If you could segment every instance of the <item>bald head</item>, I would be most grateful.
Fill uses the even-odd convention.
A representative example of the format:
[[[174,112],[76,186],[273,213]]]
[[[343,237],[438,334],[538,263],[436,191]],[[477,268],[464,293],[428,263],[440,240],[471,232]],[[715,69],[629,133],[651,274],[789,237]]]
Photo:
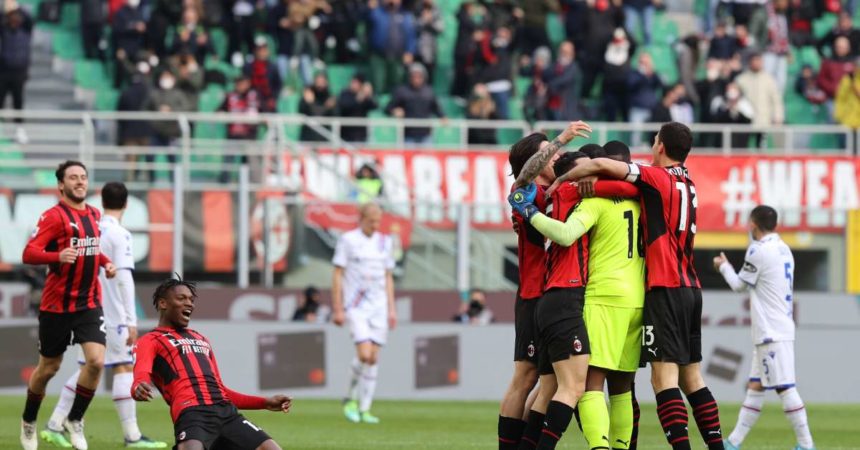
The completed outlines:
[[[360,221],[359,225],[365,235],[370,236],[379,230],[381,223],[383,212],[381,207],[375,203],[365,203],[359,207]]]

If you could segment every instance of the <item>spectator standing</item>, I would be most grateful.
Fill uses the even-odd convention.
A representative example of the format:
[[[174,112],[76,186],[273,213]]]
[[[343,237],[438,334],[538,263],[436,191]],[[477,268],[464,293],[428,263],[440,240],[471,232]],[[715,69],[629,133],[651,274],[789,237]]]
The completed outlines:
[[[370,59],[371,77],[374,87],[379,93],[386,93],[403,81],[404,65],[412,64],[416,48],[416,28],[414,15],[401,7],[401,0],[383,0],[383,4],[379,5],[379,0],[368,0],[369,12],[368,18],[369,24]]]
[[[545,71],[542,77],[547,89],[547,109],[551,120],[559,120],[563,121],[576,120],[582,116],[579,104],[583,75],[575,59],[575,48],[571,42],[565,41],[560,46],[556,63]]]
[[[488,90],[486,85],[479,83],[474,86],[472,95],[469,100],[466,110],[466,118],[473,120],[493,120],[497,118],[496,110],[496,106]],[[486,128],[474,128],[470,127],[468,130],[468,144],[476,144],[493,145],[497,144],[496,133],[496,129]]]
[[[121,93],[118,100],[116,109],[121,112],[130,111],[136,112],[143,111],[150,94],[150,89],[148,75],[151,67],[145,62],[140,62],[138,66],[137,72],[131,76],[130,82]],[[122,146],[143,148],[148,146],[152,131],[149,121],[141,120],[120,120],[118,124],[118,144]],[[137,153],[127,154],[126,159],[129,165],[127,176],[127,181],[135,181],[138,174],[136,167]]]
[[[700,105],[700,100],[695,89],[695,77],[699,62],[700,54],[700,40],[697,35],[691,33],[675,46],[679,77],[679,82],[683,84],[687,98],[695,105]],[[680,122],[684,124],[690,122]]]
[[[590,96],[596,78],[603,72],[606,48],[611,40],[615,29],[623,25],[623,11],[619,6],[621,0],[596,0],[587,3],[588,8],[586,13],[584,37],[584,47],[575,48],[580,54],[577,60],[581,66],[584,76],[581,83],[581,96],[586,98]]]
[[[418,62],[422,63],[426,68],[428,72],[428,80],[432,83],[438,56],[438,46],[437,41],[444,29],[444,22],[440,12],[434,0],[422,0],[416,13],[416,26],[418,34],[416,55]]]
[[[104,28],[107,23],[108,7],[106,0],[80,0],[81,7],[80,12],[80,20],[82,44],[85,58],[90,59],[97,59],[104,60],[105,55],[102,46],[102,39]]]
[[[481,4],[469,2],[463,2],[457,14],[458,24],[458,31],[454,51],[454,77],[451,87],[451,95],[455,97],[466,98],[471,88],[471,80],[474,70],[474,65],[471,60],[480,42],[484,39],[485,32],[483,28],[486,21],[486,10]]]
[[[749,69],[736,78],[736,83],[744,97],[748,98],[755,112],[752,122],[752,126],[763,127],[782,124],[784,120],[784,108],[782,95],[774,78],[764,70],[763,59],[760,54],[755,54],[750,58]],[[755,146],[760,147],[762,143],[763,133],[755,133]]]
[[[147,26],[148,34],[148,46],[152,48],[158,57],[164,59],[167,55],[166,39],[168,30],[172,27],[177,27],[183,17],[183,2],[175,0],[153,0],[151,3],[153,8],[151,16]]]
[[[6,99],[7,95],[11,95],[13,108],[18,111],[23,110],[24,100],[24,89],[29,70],[33,24],[32,20],[28,13],[18,6],[16,2],[10,2],[0,20],[0,108],[5,108]],[[17,118],[13,121],[18,124],[16,131],[16,140],[20,145],[30,142],[24,128],[19,125],[24,122],[22,118]]]
[[[194,110],[196,110],[199,104],[200,93],[204,85],[204,73],[193,56],[189,54],[185,54],[170,58],[169,63],[170,69],[176,76],[177,87],[185,93]]]
[[[340,94],[337,101],[338,116],[347,117],[366,118],[371,110],[378,108],[378,103],[374,100],[372,85],[367,81],[363,75],[358,73],[354,75],[349,84]],[[367,126],[341,126],[341,137],[344,141],[351,142],[365,142],[367,139]]]
[[[788,12],[790,41],[793,46],[798,47],[814,45],[816,41],[812,31],[812,22],[819,14],[817,10],[817,0],[790,0]]]
[[[525,54],[530,54],[539,47],[551,45],[547,31],[547,15],[554,12],[560,12],[560,6],[558,0],[519,0],[519,6],[523,13],[523,20],[519,38],[521,44],[520,51]]]
[[[363,164],[356,173],[355,178],[355,187],[356,185],[355,200],[360,204],[365,204],[374,201],[383,195],[383,183],[378,173],[372,165],[368,164]]]
[[[551,63],[551,55],[549,49],[545,47],[541,47],[535,51],[535,55],[532,59],[532,66],[523,68],[520,75],[531,76],[532,80],[524,96],[523,111],[526,121],[533,124],[537,121],[549,120],[548,99],[548,90],[544,78]]]
[[[768,28],[769,40],[763,55],[763,61],[766,73],[768,73],[776,80],[780,93],[784,92],[787,83],[788,63],[788,58],[790,49],[788,20],[786,13],[788,6],[788,0],[775,0],[772,2],[768,3],[766,7],[768,14]]]
[[[214,48],[205,29],[199,20],[199,16],[197,10],[189,7],[184,10],[182,16],[182,23],[174,30],[173,39],[170,51],[171,55],[189,54],[193,55],[199,65],[203,65],[207,56],[214,53]]]
[[[268,24],[267,28],[275,43],[277,52],[276,61],[280,78],[285,81],[288,80],[293,55],[294,43],[294,35],[289,17],[289,6],[293,0],[280,0],[277,4],[270,9],[267,16]],[[302,74],[304,75],[305,69],[300,69]]]
[[[469,293],[469,302],[462,302],[460,310],[454,318],[455,322],[472,325],[479,325],[481,326],[488,325],[493,322],[493,312],[486,307],[486,295],[481,289],[472,289]]]
[[[836,27],[831,30],[816,43],[816,47],[822,58],[827,58],[826,50],[832,50],[837,38],[844,37],[848,39],[851,50],[851,56],[860,56],[860,29],[854,26],[852,16],[845,12],[841,12]],[[830,57],[834,56],[831,51]]]
[[[840,82],[835,99],[834,117],[836,121],[846,127],[850,128],[855,134],[860,127],[860,57],[854,63],[854,71],[844,76]],[[858,155],[858,143],[856,137],[853,141],[853,154]]]
[[[160,75],[157,88],[150,91],[150,95],[145,105],[144,110],[166,113],[174,112],[193,111],[196,107],[186,93],[177,86],[177,80],[173,73],[168,70],[163,70]],[[178,121],[170,119],[166,120],[154,120],[151,124],[153,134],[150,140],[151,145],[161,147],[175,147],[175,141],[181,137],[181,131]],[[175,149],[170,148],[166,156],[170,163],[176,162]],[[144,159],[148,163],[153,163],[155,159],[155,154],[147,154]],[[148,181],[154,181],[154,170],[148,170]]]
[[[253,58],[243,69],[243,73],[251,80],[252,87],[260,97],[260,110],[263,112],[272,112],[276,111],[277,101],[282,88],[282,80],[276,66],[270,59],[270,53],[267,40],[264,37],[260,36],[256,39]]]
[[[325,73],[320,72],[315,75],[312,86],[305,87],[302,98],[298,108],[299,113],[307,116],[318,117],[334,116],[336,104],[336,99],[331,93],[329,87],[329,80]],[[328,140],[308,125],[304,124],[301,129],[300,134],[300,140],[303,142],[323,142]]]
[[[140,5],[141,0],[129,0],[114,14],[111,32],[112,46],[115,55],[119,61],[129,58],[135,58],[144,47],[147,27]],[[125,71],[121,63],[115,64],[114,87],[119,87],[125,82],[124,77]]]
[[[359,58],[362,48],[362,44],[357,37],[357,28],[355,25],[360,21],[365,2],[361,0],[336,0],[331,3],[332,11],[329,17],[330,32],[336,41],[335,46],[335,61],[338,63],[350,63]]]
[[[513,90],[512,75],[513,64],[510,50],[512,37],[511,31],[505,27],[497,29],[494,37],[490,39],[489,33],[481,43],[479,53],[474,59],[480,61],[480,67],[475,77],[476,82],[484,84],[495,105],[496,118],[503,119],[509,119],[509,101]]]
[[[434,92],[426,83],[426,71],[420,63],[413,63],[409,69],[409,82],[398,87],[394,92],[390,102],[386,107],[386,113],[396,118],[427,119],[433,116],[444,119],[444,115]],[[405,142],[413,144],[423,144],[428,143],[431,137],[431,129],[424,127],[405,127]]]
[[[649,53],[644,52],[639,55],[637,69],[628,73],[627,88],[629,96],[629,110],[628,114],[629,120],[632,124],[641,124],[649,121],[651,111],[660,101],[663,83],[660,77],[654,70],[652,57]],[[631,146],[638,146],[641,142],[640,133],[635,132],[631,140]]]
[[[320,53],[319,44],[312,28],[317,28],[319,19],[314,17],[317,12],[331,13],[332,9],[328,2],[324,0],[293,0],[289,5],[289,23],[293,36],[293,44],[292,55],[298,58],[302,80],[305,86],[309,85],[312,81],[313,73],[313,64],[319,57]]]
[[[611,122],[618,120],[619,115],[622,121],[627,121],[628,106],[627,83],[630,72],[630,59],[635,52],[635,44],[631,41],[623,28],[616,28],[612,39],[606,48],[602,91],[604,119]]]
[[[510,30],[515,30],[519,28],[524,17],[524,11],[518,5],[517,0],[487,0],[484,4],[487,10],[487,27],[491,30],[497,30],[504,27]]]
[[[695,122],[695,116],[693,108],[686,96],[686,91],[683,84],[677,83],[672,88],[665,91],[662,101],[651,110],[650,122],[661,123],[671,122],[690,123]]]
[[[744,97],[738,85],[734,83],[730,83],[726,88],[725,95],[715,97],[709,106],[710,114],[713,123],[728,124],[751,124],[755,113],[753,105]],[[731,142],[732,148],[739,149],[748,147],[750,137],[749,133],[736,133],[732,133]]]
[[[260,97],[252,87],[251,79],[245,75],[240,75],[235,81],[234,90],[228,93],[218,110],[238,115],[254,116],[260,111]],[[258,128],[257,124],[245,122],[234,122],[227,125],[227,139],[242,141],[257,140]],[[229,153],[222,158],[224,165],[238,161],[243,164],[247,163],[247,155],[238,156]],[[225,168],[219,176],[219,181],[224,184],[230,181],[231,172]],[[230,148],[244,148],[240,146],[231,145]]]
[[[236,66],[241,67],[244,62],[244,56],[245,52],[250,53],[254,47],[254,34],[256,27],[256,2],[251,0],[225,0],[227,6],[228,4],[230,13],[225,15],[225,26],[228,36],[228,54],[231,55],[232,63]]]
[[[653,20],[655,7],[655,0],[623,0],[623,8],[625,16],[625,27],[628,32],[633,32],[637,25],[643,36],[645,46],[651,45],[652,39]],[[658,4],[663,0],[657,0]]]
[[[734,37],[727,34],[727,27],[725,21],[719,21],[714,30],[714,34],[711,39],[707,58],[722,61],[730,60],[737,52],[737,41]]]
[[[827,100],[827,95],[817,84],[816,75],[811,65],[805,64],[802,68],[795,82],[795,90],[797,94],[803,97],[809,102],[814,105],[825,103]]]
[[[839,36],[834,40],[832,57],[822,61],[817,79],[817,85],[827,95],[827,106],[830,117],[833,118],[833,101],[840,82],[842,78],[853,70],[853,62],[851,56],[851,48],[849,39],[844,36]]]
[[[703,123],[716,123],[712,113],[712,106],[715,99],[724,97],[727,86],[733,78],[730,64],[716,59],[709,59],[706,64],[705,78],[701,79],[696,82],[696,89],[702,105],[699,111],[699,120]],[[701,146],[719,148],[722,144],[722,133],[699,133],[699,141]]]

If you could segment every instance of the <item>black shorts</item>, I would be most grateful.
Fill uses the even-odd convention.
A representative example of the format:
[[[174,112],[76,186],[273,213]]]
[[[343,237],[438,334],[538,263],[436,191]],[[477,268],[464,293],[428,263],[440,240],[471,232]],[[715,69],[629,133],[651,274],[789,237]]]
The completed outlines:
[[[254,450],[267,440],[271,439],[267,433],[252,423],[239,413],[234,404],[222,404],[190,407],[182,411],[174,426],[176,443],[174,450],[178,448],[180,442],[192,440],[200,441],[206,450]]]
[[[515,301],[515,338],[514,361],[524,361],[536,365],[538,361],[537,342],[537,330],[535,321],[536,307],[540,299],[532,299],[524,300],[518,294]]]
[[[702,362],[701,343],[702,296],[700,289],[684,287],[677,288],[654,288],[646,292],[643,313],[643,346],[641,354],[644,361],[655,362],[673,362],[680,365]]]
[[[590,347],[583,315],[584,297],[585,288],[557,288],[546,292],[536,307],[536,323],[539,337],[538,342],[538,369],[541,376],[553,373],[552,363],[568,359],[571,355],[582,355],[590,353]]]
[[[95,342],[105,346],[106,340],[103,312],[101,307],[93,309],[67,313],[56,313],[41,311],[38,316],[39,326],[39,351],[42,356],[51,358],[61,356],[69,345],[77,343]]]

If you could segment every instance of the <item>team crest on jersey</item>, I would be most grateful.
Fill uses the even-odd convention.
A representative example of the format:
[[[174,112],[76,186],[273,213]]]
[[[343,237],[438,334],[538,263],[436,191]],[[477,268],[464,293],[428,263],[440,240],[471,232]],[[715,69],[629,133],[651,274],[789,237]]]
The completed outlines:
[[[583,349],[581,341],[578,338],[578,336],[575,336],[575,338],[573,342],[573,348],[576,353],[580,353]]]
[[[185,431],[181,431],[178,436],[178,440],[181,441],[185,439],[186,437],[186,433]]]
[[[745,262],[742,270],[745,271],[753,273],[757,272],[757,267],[749,262]]]
[[[535,354],[535,347],[533,344],[529,344],[529,345],[527,348],[527,353],[529,357],[533,357]]]

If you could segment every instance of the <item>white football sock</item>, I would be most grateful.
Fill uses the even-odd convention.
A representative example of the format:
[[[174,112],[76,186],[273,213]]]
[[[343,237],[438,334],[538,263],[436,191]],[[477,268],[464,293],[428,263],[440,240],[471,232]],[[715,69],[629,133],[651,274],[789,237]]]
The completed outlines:
[[[370,410],[377,382],[378,365],[374,364],[374,365],[365,364],[362,366],[361,377],[359,384],[359,410],[362,412],[366,412]]]
[[[814,448],[814,443],[808,425],[807,416],[805,408],[801,398],[795,387],[792,387],[780,393],[785,414],[793,426],[797,439],[799,445],[804,448]]]
[[[48,428],[55,431],[63,431],[63,424],[71,409],[76,395],[76,390],[80,369],[78,369],[75,373],[70,376],[61,390],[60,396],[58,402],[53,411],[48,423]]]
[[[765,392],[748,389],[740,411],[737,423],[734,429],[728,439],[731,444],[739,447],[747,435],[759,418],[764,401]]]
[[[113,381],[112,397],[122,426],[125,438],[130,441],[138,441],[141,437],[141,433],[138,426],[136,416],[136,408],[135,401],[131,398],[130,393],[133,382],[133,373],[127,372],[114,374]]]
[[[347,397],[350,400],[357,400],[359,395],[358,387],[363,365],[356,355],[356,357],[354,357],[350,366],[349,372],[350,376],[350,380]]]

